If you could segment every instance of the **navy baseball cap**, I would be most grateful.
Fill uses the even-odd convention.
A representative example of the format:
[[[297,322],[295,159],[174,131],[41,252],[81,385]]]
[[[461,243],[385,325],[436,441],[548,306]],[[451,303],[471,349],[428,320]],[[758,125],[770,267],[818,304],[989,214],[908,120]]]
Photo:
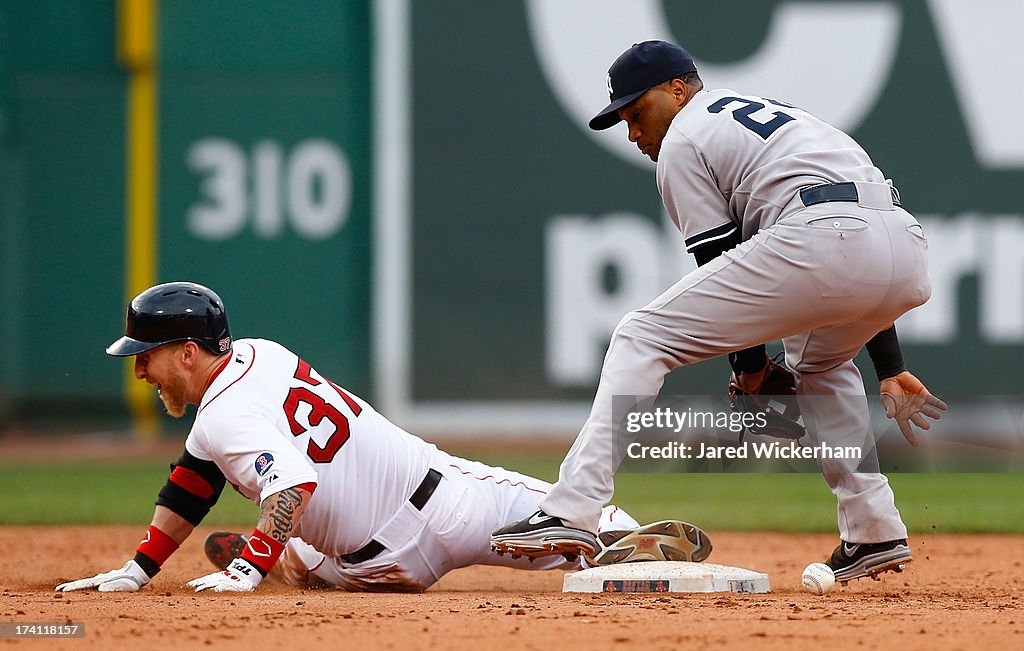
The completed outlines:
[[[657,85],[688,73],[692,73],[697,71],[692,57],[682,48],[674,44],[658,40],[651,40],[635,44],[618,57],[609,69],[607,79],[610,103],[588,123],[592,130],[604,130],[613,126],[621,120],[618,114],[618,110],[639,98],[644,92]]]

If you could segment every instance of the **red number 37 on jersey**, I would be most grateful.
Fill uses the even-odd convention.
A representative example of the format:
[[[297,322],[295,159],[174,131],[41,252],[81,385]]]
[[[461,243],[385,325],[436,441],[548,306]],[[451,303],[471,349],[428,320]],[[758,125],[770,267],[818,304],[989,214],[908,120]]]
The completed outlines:
[[[334,431],[322,448],[311,437],[307,445],[306,452],[310,459],[316,463],[330,463],[350,436],[349,420],[340,410],[308,387],[318,387],[322,382],[312,377],[310,364],[300,359],[293,377],[305,386],[292,387],[287,394],[283,407],[291,431],[294,436],[299,436],[314,427],[318,427],[325,420],[334,425]],[[326,380],[351,411],[354,417],[358,417],[362,410],[361,406],[339,386]],[[309,405],[308,428],[297,420],[297,412],[302,404]]]

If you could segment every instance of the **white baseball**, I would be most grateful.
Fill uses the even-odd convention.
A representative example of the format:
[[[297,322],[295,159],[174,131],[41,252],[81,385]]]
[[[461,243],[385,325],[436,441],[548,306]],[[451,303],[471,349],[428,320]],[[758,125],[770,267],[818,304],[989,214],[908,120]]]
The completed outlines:
[[[814,594],[822,595],[830,591],[835,583],[835,577],[832,569],[825,564],[820,562],[810,564],[803,570],[802,577],[802,585],[805,590]]]

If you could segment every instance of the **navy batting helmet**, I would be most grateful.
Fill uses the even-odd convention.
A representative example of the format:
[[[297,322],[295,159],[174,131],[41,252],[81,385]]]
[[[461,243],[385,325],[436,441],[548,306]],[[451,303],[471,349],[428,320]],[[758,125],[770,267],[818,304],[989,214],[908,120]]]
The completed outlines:
[[[221,355],[231,350],[231,338],[226,311],[220,297],[206,286],[190,282],[172,282],[154,286],[142,292],[132,299],[127,309],[125,334],[106,349],[107,354],[114,356],[130,356],[139,354],[167,343],[190,340],[195,341],[216,355]]]

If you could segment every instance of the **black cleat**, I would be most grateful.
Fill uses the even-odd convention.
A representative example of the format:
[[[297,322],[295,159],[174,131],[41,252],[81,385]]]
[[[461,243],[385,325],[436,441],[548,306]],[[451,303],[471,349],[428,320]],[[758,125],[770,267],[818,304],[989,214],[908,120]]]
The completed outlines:
[[[538,511],[529,517],[496,530],[491,536],[491,547],[493,551],[511,553],[513,557],[522,556],[533,558],[554,555],[574,554],[587,556],[595,553],[598,549],[597,539],[593,533],[565,526],[559,518]]]
[[[845,584],[849,580],[867,577],[875,578],[877,574],[887,571],[901,572],[912,559],[912,555],[906,539],[901,539],[880,543],[848,543],[842,540],[825,563],[832,569],[837,581]]]

